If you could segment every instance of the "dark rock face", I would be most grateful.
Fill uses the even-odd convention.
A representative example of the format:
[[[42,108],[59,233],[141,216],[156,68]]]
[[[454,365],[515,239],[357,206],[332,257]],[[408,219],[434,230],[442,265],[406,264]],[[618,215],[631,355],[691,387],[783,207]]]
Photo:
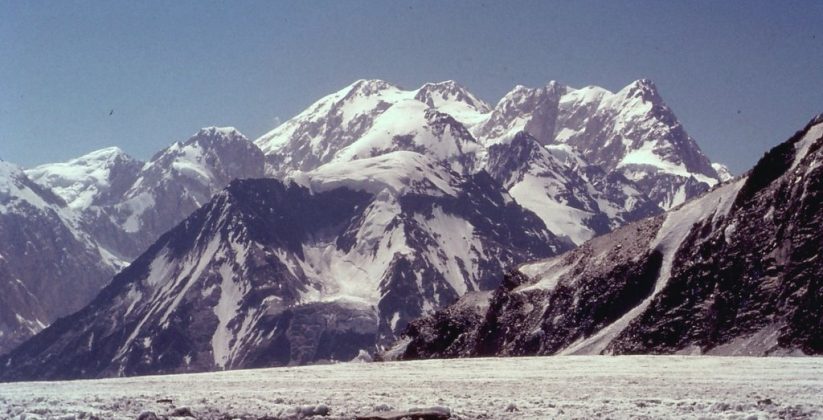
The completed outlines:
[[[675,256],[671,279],[657,302],[612,345],[614,351],[624,353],[649,352],[671,352],[693,345],[706,352],[740,338],[754,337],[739,346],[763,347],[760,352],[767,353],[784,349],[796,349],[808,354],[823,354],[823,312],[821,308],[823,263],[818,260],[823,246],[821,206],[823,202],[823,153],[823,130],[816,130],[814,122],[787,142],[773,149],[756,165],[737,194],[732,210],[722,221],[704,221],[695,225]],[[811,133],[813,138],[808,138],[809,147],[806,156],[797,156],[797,142]]]
[[[89,306],[69,317],[59,320],[41,334],[16,349],[4,363],[15,371],[9,378],[35,377],[56,378],[107,376],[205,370],[215,365],[211,340],[220,321],[219,301],[232,290],[246,290],[251,293],[235,295],[230,307],[258,309],[253,320],[256,334],[225,336],[225,340],[239,340],[236,346],[261,351],[278,342],[282,360],[290,362],[293,351],[300,359],[317,355],[290,342],[288,333],[296,328],[308,330],[317,338],[335,326],[323,321],[323,312],[304,308],[286,311],[308,286],[303,279],[296,278],[279,259],[265,249],[282,249],[288,252],[300,252],[300,242],[338,226],[352,217],[352,210],[366,201],[369,194],[338,190],[315,196],[296,186],[287,187],[274,180],[249,180],[234,183],[227,190],[168,233],[112,281]],[[252,366],[262,361],[253,351],[241,351]],[[227,280],[233,282],[233,287],[221,287]],[[284,327],[278,334],[272,334],[277,327]]]
[[[410,324],[404,335],[404,358],[587,353],[694,353],[766,355],[800,351],[806,354],[823,354],[820,337],[823,332],[822,290],[823,263],[819,259],[823,238],[820,231],[823,186],[823,119],[818,118],[787,142],[769,152],[748,176],[721,186],[699,198],[658,217],[638,222],[593,240],[558,258],[522,266],[507,276],[486,307],[477,312],[459,304]]]
[[[328,360],[351,360],[360,350],[391,342],[409,320],[453,301],[466,291],[496,287],[496,280],[513,265],[565,251],[570,246],[554,237],[536,216],[516,205],[486,173],[451,181],[458,187],[455,195],[427,194],[415,189],[395,197],[400,209],[377,237],[364,237],[362,233],[374,231],[374,217],[386,195],[340,188],[316,193],[299,186],[266,179],[237,181],[165,235],[123,271],[86,308],[57,322],[0,360],[0,377],[7,380],[74,378],[198,371],[307,363]],[[386,265],[377,279],[357,280],[335,270],[319,268],[318,251],[346,261],[357,257]],[[473,235],[457,240],[442,237],[450,232],[438,231],[442,223],[462,223]],[[386,239],[404,241],[391,253],[380,256]],[[465,261],[456,255],[473,256]]]
[[[536,283],[527,275],[517,271],[507,274],[486,304],[461,302],[429,317],[414,321],[404,333],[410,339],[403,358],[412,358],[552,354],[614,322],[651,294],[662,262],[662,255],[654,250],[638,255],[659,226],[662,218],[654,218],[630,225],[602,238],[597,238],[557,258],[557,264],[568,267],[546,283]],[[619,238],[620,247],[608,249],[615,237]]]

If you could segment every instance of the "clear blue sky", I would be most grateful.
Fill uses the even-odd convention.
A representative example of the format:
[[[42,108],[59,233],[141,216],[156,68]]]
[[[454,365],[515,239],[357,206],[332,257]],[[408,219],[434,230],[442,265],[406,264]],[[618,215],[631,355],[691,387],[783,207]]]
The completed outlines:
[[[638,78],[651,78],[694,138],[713,160],[725,162],[737,173],[749,168],[767,149],[785,139],[823,108],[823,1],[717,1],[419,2],[126,1],[0,1],[0,158],[27,166],[65,159],[115,144],[142,160],[174,141],[184,139],[204,125],[233,125],[253,139],[304,109],[315,100],[360,78],[381,78],[409,88],[426,82],[455,79],[492,104],[515,85],[540,86],[552,79],[574,87],[594,84],[615,90]]]

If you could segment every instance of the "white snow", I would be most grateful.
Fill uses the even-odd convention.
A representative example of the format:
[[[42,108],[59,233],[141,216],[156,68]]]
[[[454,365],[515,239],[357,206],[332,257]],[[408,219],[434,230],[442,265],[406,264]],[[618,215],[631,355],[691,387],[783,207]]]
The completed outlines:
[[[202,253],[195,252],[186,256],[180,260],[170,261],[165,257],[167,250],[161,250],[155,260],[151,263],[149,272],[142,282],[150,291],[149,301],[156,302],[142,317],[137,325],[123,344],[118,350],[115,359],[119,359],[126,355],[131,345],[140,334],[144,325],[152,320],[162,312],[159,322],[160,325],[165,327],[169,316],[176,309],[191,287],[202,281],[204,271],[211,261],[215,258],[220,246],[220,236],[215,236],[208,244]],[[126,312],[131,313],[133,309],[133,301]]]
[[[823,122],[811,126],[806,134],[795,144],[795,157],[789,170],[794,170],[808,153],[809,148],[818,140],[823,136]]]
[[[479,99],[470,92],[458,85],[453,81],[446,81],[438,83],[427,83],[415,92],[415,98],[419,95],[426,95],[431,101],[434,108],[441,112],[447,113],[466,126],[470,127],[480,122],[491,109],[489,105]]]
[[[206,186],[213,185],[215,177],[204,162],[203,149],[195,143],[185,146],[179,143],[177,143],[168,149],[167,153],[176,155],[174,160],[171,164],[172,169],[176,171],[183,176],[197,181]]]
[[[146,410],[163,416],[171,411],[170,405],[157,401],[170,398],[176,407],[189,407],[198,418],[207,419],[295,415],[303,407],[328,406],[331,418],[351,418],[381,409],[406,410],[417,407],[448,406],[454,418],[466,419],[679,418],[689,419],[820,418],[823,414],[823,358],[782,358],[655,356],[570,356],[435,360],[410,362],[354,363],[178,375],[79,381],[0,383],[0,412],[4,418],[87,418],[92,415],[108,419],[133,419]]]
[[[332,162],[342,162],[369,157],[397,150],[402,150],[400,146],[394,143],[400,138],[409,138],[414,151],[420,151],[438,161],[449,161],[453,168],[459,172],[464,172],[474,168],[463,168],[457,159],[464,158],[468,155],[476,155],[480,153],[481,147],[473,138],[461,138],[450,126],[441,133],[435,133],[429,121],[426,117],[427,105],[416,100],[409,99],[396,103],[375,119],[370,129],[356,141],[339,151]]]
[[[729,181],[734,178],[734,177],[729,168],[725,164],[714,162],[716,163],[712,163],[712,167],[717,173],[721,182]]]
[[[509,189],[509,194],[523,207],[530,210],[540,217],[551,232],[559,236],[566,236],[576,244],[581,244],[594,236],[595,232],[584,225],[584,220],[593,216],[593,213],[578,209],[565,204],[554,199],[553,195],[559,192],[555,187],[557,183],[545,177],[539,177],[527,173],[522,180]]]
[[[669,160],[665,159],[661,153],[656,151],[661,145],[656,142],[646,141],[638,148],[629,151],[617,166],[622,167],[633,165],[650,166],[662,172],[687,178],[692,177],[711,186],[717,184],[718,180],[699,173],[690,172],[683,163],[676,163]],[[680,201],[674,200],[675,205],[684,202]]]
[[[380,81],[360,80],[332,94],[321,98],[301,113],[272,130],[254,141],[263,152],[267,154],[276,152],[294,140],[293,136],[302,123],[318,121],[336,112],[340,117],[339,125],[346,128],[355,118],[365,115],[372,115],[377,107],[381,102],[392,103],[400,100],[412,98],[414,93],[410,91],[404,91],[387,83]],[[300,141],[308,141],[315,145],[322,138],[307,138]],[[363,89],[369,91],[364,94]]]
[[[172,312],[176,309],[191,287],[202,281],[201,276],[209,265],[215,258],[220,246],[220,238],[219,235],[212,238],[206,247],[202,254],[190,255],[184,263],[178,275],[174,277],[174,282],[167,282],[161,293],[172,297],[172,287],[177,285],[181,282],[185,282],[183,288],[179,290],[174,289],[173,300],[160,319],[160,324],[164,325]]]
[[[155,205],[155,200],[153,195],[149,191],[144,191],[135,196],[128,199],[122,203],[118,204],[118,208],[126,209],[125,210],[128,216],[122,226],[125,231],[129,233],[134,233],[140,230],[141,226],[141,218],[144,213]]]
[[[16,165],[0,160],[0,214],[5,213],[22,205],[26,205],[31,206],[37,210],[44,211],[51,209],[60,212],[59,208],[50,204],[42,197],[24,183],[27,177],[21,168]]]
[[[468,125],[474,124],[483,119],[489,110],[488,105],[478,99],[473,95],[450,81],[433,84],[427,84],[416,90],[405,90],[380,80],[359,80],[353,84],[320,99],[298,115],[282,124],[254,141],[266,154],[276,153],[288,145],[294,143],[310,143],[314,152],[327,153],[321,143],[328,140],[322,136],[308,137],[297,137],[298,130],[305,125],[326,125],[326,119],[333,118],[335,126],[345,131],[352,132],[378,125],[376,121],[381,118],[385,107],[393,108],[405,102],[398,110],[391,111],[396,114],[401,113],[399,109],[411,106],[422,106],[424,110],[429,106],[414,98],[419,94],[428,97],[435,108],[454,117],[458,121]],[[392,129],[391,121],[400,122],[404,120],[395,115],[382,124]],[[368,152],[368,148],[358,153]]]
[[[353,247],[347,251],[338,248],[335,241],[320,241],[302,244],[303,260],[276,249],[275,254],[289,269],[296,277],[300,272],[307,277],[312,285],[300,298],[303,303],[322,301],[326,302],[342,300],[369,307],[377,304],[381,296],[380,283],[395,256],[411,254],[411,249],[407,246],[403,223],[398,223],[400,209],[395,196],[387,191],[378,194],[363,212],[364,220],[355,234],[355,242]]]
[[[538,278],[540,280],[531,284],[527,284],[517,288],[515,292],[524,292],[532,290],[544,290],[549,291],[554,289],[561,278],[574,267],[577,263],[566,264],[556,269],[557,266],[564,262],[565,256],[561,255],[550,259],[534,263],[528,263],[518,267],[518,271],[532,278]]]
[[[466,220],[446,213],[439,207],[435,206],[430,217],[417,214],[413,217],[419,224],[435,241],[434,247],[426,247],[424,252],[428,254],[428,259],[444,277],[450,285],[460,296],[469,291],[474,291],[478,289],[477,279],[473,278],[479,271],[478,263],[483,255],[483,245],[475,235],[473,226]],[[464,277],[464,272],[470,277]]]
[[[222,265],[218,271],[221,278],[219,301],[214,308],[214,312],[218,319],[218,324],[213,335],[211,340],[215,365],[222,368],[225,368],[229,359],[230,343],[234,336],[228,325],[230,321],[234,319],[240,307],[240,302],[243,296],[243,292],[235,278],[231,264],[227,262]]]
[[[91,206],[96,198],[110,187],[109,180],[111,172],[118,160],[136,162],[117,147],[111,147],[98,150],[66,162],[41,165],[25,171],[27,175],[35,182],[48,187],[65,201],[72,209],[85,209]]]
[[[387,189],[397,195],[409,190],[425,192],[435,195],[457,195],[457,190],[452,186],[453,176],[448,170],[425,156],[415,152],[398,151],[374,157],[348,162],[336,162],[327,164],[312,172],[293,174],[291,178],[303,185],[309,185],[313,191],[322,192],[342,187],[374,193]]]

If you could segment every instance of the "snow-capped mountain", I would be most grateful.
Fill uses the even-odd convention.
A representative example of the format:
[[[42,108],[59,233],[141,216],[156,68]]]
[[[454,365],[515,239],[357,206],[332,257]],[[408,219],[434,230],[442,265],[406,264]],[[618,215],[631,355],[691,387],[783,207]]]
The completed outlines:
[[[0,160],[0,354],[7,352],[16,345],[44,328],[55,319],[75,311],[87,304],[117,269],[114,259],[99,247],[79,228],[74,214],[59,197],[30,180],[20,167]]]
[[[823,265],[819,257],[822,242],[820,205],[823,195],[823,114],[789,140],[768,152],[747,175],[719,186],[700,197],[659,216],[637,222],[597,238],[562,256],[519,266],[494,293],[467,295],[462,301],[437,314],[412,323],[400,347],[405,358],[492,355],[633,353],[665,353],[759,355],[823,353],[823,310],[821,306]]]
[[[315,171],[297,174],[289,184],[270,179],[235,181],[214,199],[165,235],[111,282],[87,308],[59,321],[0,361],[3,378],[66,378],[239,368],[353,358],[360,350],[391,342],[410,320],[448,304],[467,292],[495,287],[507,266],[569,250],[570,244],[555,237],[535,215],[521,208],[488,174],[460,175],[427,155],[402,151],[350,162],[329,164]]]
[[[534,89],[518,86],[504,97],[483,121],[474,126],[472,131],[481,142],[488,144],[499,142],[521,131],[527,131],[543,145],[567,144],[588,162],[608,172],[616,172],[637,183],[641,190],[663,209],[671,208],[704,191],[722,179],[696,143],[686,132],[669,107],[665,105],[652,81],[641,79],[615,93],[593,86],[575,90],[552,81],[545,87]]]
[[[113,275],[148,247],[163,233],[181,221],[235,178],[256,178],[264,176],[264,156],[256,146],[232,128],[205,128],[183,143],[179,142],[158,153],[147,164],[132,158],[117,148],[102,149],[64,163],[46,164],[25,171],[2,161],[0,201],[0,277],[3,305],[0,323],[0,354],[44,328],[57,318],[74,312],[90,301]]]
[[[347,88],[319,100],[304,112],[254,141],[268,157],[278,175],[287,174],[295,170],[308,171],[333,161],[345,161],[368,157],[399,150],[416,151],[453,164],[455,171],[468,172],[476,171],[482,148],[459,120],[475,118],[489,107],[463,88],[453,82],[428,84],[415,91],[407,91],[381,80],[359,80]]]
[[[492,148],[507,149],[517,134],[526,133],[552,153],[543,153],[529,175],[506,184],[514,197],[543,218],[546,223],[577,243],[644,215],[670,208],[704,191],[729,175],[725,168],[708,160],[661,99],[653,83],[640,79],[615,94],[599,87],[575,89],[552,82],[545,87],[534,89],[518,86],[493,108],[452,81],[427,84],[416,90],[405,90],[380,80],[361,80],[336,93],[320,99],[301,114],[254,141],[267,155],[277,176],[315,169],[330,162],[350,161],[399,150],[418,151],[448,164],[459,173],[473,173],[484,168],[494,174],[489,155]],[[583,181],[575,191],[567,182],[556,183],[557,170],[544,170],[547,165],[551,167],[568,166],[561,171],[566,178],[575,178],[598,186],[581,197]],[[577,196],[581,203],[569,203]]]
[[[93,206],[103,206],[116,202],[134,182],[144,163],[131,157],[117,147],[112,147],[99,150],[63,163],[57,163],[41,165],[25,171],[27,176],[33,181],[49,188],[66,202],[73,209],[84,210]]]
[[[543,146],[527,132],[519,132],[510,138],[489,146],[486,169],[500,184],[504,186],[518,203],[538,215],[553,233],[567,238],[577,245],[597,235],[606,233],[626,223],[659,213],[661,209],[653,203],[630,181],[615,173],[607,174],[597,166],[590,165],[564,145]]]
[[[99,243],[127,262],[136,257],[159,237],[202,205],[234,179],[264,177],[264,156],[259,149],[234,128],[203,128],[185,142],[177,142],[159,152],[146,163],[133,159],[117,148],[104,149],[67,162],[43,165],[26,171],[32,179],[59,195],[75,210],[81,213],[80,223]]]
[[[135,181],[109,212],[117,226],[136,240],[138,252],[144,250],[161,235],[211,199],[213,195],[235,179],[259,178],[264,176],[264,158],[261,152],[244,136],[232,127],[224,128],[211,127],[202,129],[184,142],[178,142],[158,153],[144,165]]]
[[[86,367],[87,373],[72,371],[77,376],[208,369],[347,358],[353,351],[387,343],[412,319],[443,307],[465,293],[497,287],[504,270],[528,259],[557,253],[637,219],[656,214],[706,189],[722,177],[680,125],[649,81],[638,81],[615,94],[599,88],[572,89],[553,82],[539,90],[518,86],[493,108],[454,82],[431,83],[408,91],[380,80],[361,80],[323,99],[252,143],[232,128],[208,128],[160,152],[144,164],[115,149],[105,149],[63,164],[44,165],[29,171],[31,177],[67,202],[75,224],[111,261],[136,262],[114,281],[140,285],[130,296],[120,296],[113,285],[74,321],[91,325],[93,316],[116,317],[109,324],[95,324],[95,338],[83,336],[93,349],[102,332],[122,331],[123,337],[100,341],[106,366]],[[278,224],[268,218],[289,214],[283,202],[230,189],[209,200],[234,179],[280,177],[292,200],[332,206],[321,199],[336,188],[363,195],[354,210],[337,209],[349,219],[313,226],[310,219],[276,219],[293,226],[275,237],[242,236],[249,218],[222,219],[216,212],[254,213],[266,227]],[[193,241],[171,259],[159,254],[170,239],[156,239],[183,220],[183,227],[193,223],[203,238],[219,238],[212,249],[211,242]],[[237,307],[234,296],[228,302],[203,289],[219,276],[220,295],[276,296],[282,312]],[[262,338],[262,318],[283,323],[305,322]],[[156,344],[155,334],[172,334],[168,340],[195,344],[184,355],[177,344]],[[185,319],[186,331],[166,333],[172,312]],[[260,252],[265,270],[250,273],[245,257]],[[236,189],[260,188],[282,198],[276,186],[246,182]],[[189,214],[205,205],[214,226]],[[40,337],[27,346],[28,357],[39,358]],[[64,325],[50,329],[68,337],[83,333]],[[155,263],[167,268],[160,278],[151,277]],[[320,318],[338,320],[327,327],[316,328]],[[279,236],[297,235],[282,249]],[[278,359],[257,353],[274,349]],[[232,199],[232,191],[242,195],[248,203]],[[107,300],[128,301],[131,309]],[[284,341],[291,346],[288,355],[281,352]],[[179,226],[173,232],[188,232]]]

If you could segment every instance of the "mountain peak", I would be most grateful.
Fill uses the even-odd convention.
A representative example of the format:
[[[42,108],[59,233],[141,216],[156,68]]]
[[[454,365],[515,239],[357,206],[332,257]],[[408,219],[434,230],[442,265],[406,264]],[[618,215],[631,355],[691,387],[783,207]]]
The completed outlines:
[[[112,165],[118,162],[137,162],[137,160],[118,147],[114,146],[100,149],[93,151],[79,157],[69,160],[65,164],[59,163],[41,165],[28,172],[35,172],[43,168],[56,167],[61,165],[70,166],[89,166],[95,163],[107,165]]]
[[[226,127],[211,126],[202,128],[196,133],[191,137],[222,137],[226,138],[241,137],[246,140],[246,138],[241,132],[234,127],[228,126]]]
[[[222,127],[210,126],[201,129],[184,142],[183,141],[182,146],[189,146],[195,144],[213,144],[215,145],[219,143],[246,143],[251,141],[234,127]]]
[[[424,103],[430,107],[439,108],[464,122],[468,122],[480,114],[489,112],[491,108],[487,103],[478,98],[463,86],[452,80],[442,81],[444,82],[427,83],[420,87],[413,98]]]
[[[649,79],[643,78],[644,79],[639,79],[631,83],[619,91],[617,95],[629,98],[639,98],[645,101],[656,103],[662,102],[662,99],[654,82]]]
[[[444,80],[446,81],[434,82],[428,82],[424,84],[421,88],[429,87],[446,88],[450,89],[457,88],[464,88],[454,80]]]
[[[389,89],[398,89],[398,87],[386,81],[379,79],[359,79],[350,85],[344,90],[349,92],[349,95],[356,94],[367,96]]]
[[[543,87],[533,88],[518,84],[499,101],[498,106],[506,102],[520,102],[524,98],[545,97],[558,96],[564,94],[566,90],[566,87],[556,81],[552,80]]]

